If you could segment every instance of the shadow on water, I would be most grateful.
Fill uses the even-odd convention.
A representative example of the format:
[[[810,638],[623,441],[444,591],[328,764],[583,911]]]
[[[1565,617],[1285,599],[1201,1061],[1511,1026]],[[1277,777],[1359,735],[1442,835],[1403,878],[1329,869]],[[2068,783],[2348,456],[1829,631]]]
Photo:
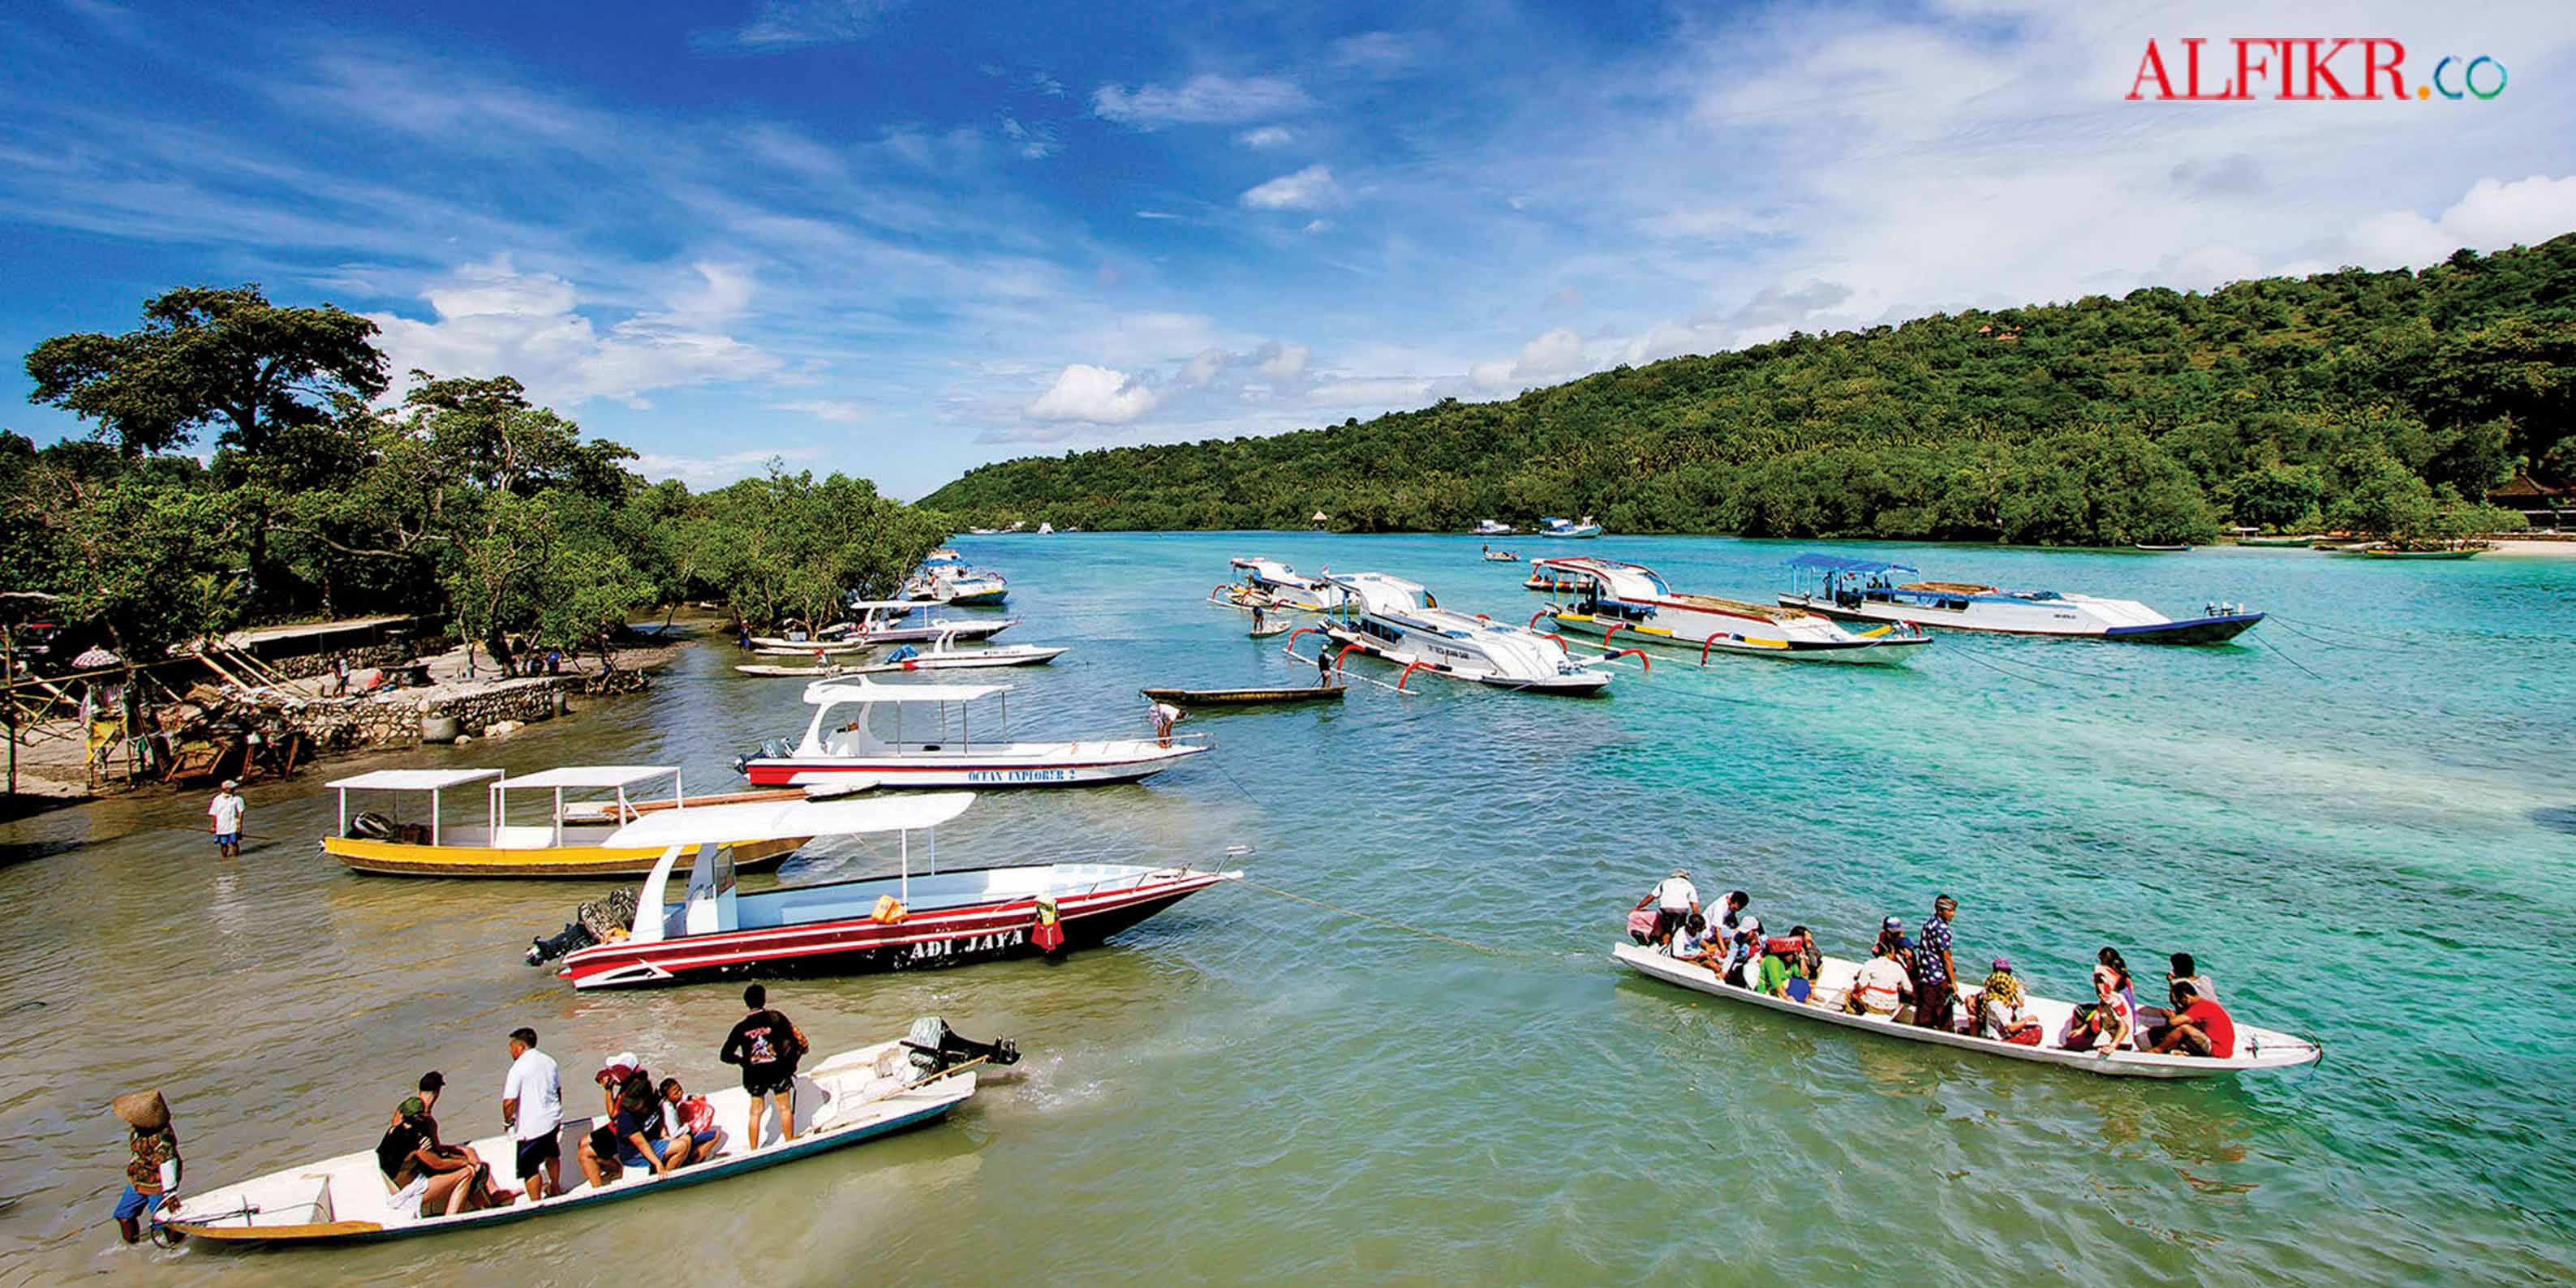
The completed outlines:
[[[2576,806],[2549,806],[2535,808],[2529,811],[2527,816],[2544,829],[2565,834],[2576,835]]]

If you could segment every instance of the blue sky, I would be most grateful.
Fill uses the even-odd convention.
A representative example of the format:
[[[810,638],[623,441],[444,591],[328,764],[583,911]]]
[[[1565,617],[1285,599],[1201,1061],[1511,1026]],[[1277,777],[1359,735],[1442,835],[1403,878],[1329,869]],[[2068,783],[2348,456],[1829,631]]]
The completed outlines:
[[[175,283],[260,281],[280,301],[333,303],[377,317],[397,368],[520,376],[540,398],[644,454],[645,472],[706,486],[759,470],[765,460],[866,474],[915,497],[981,460],[1105,444],[1276,432],[1437,401],[1501,397],[1608,366],[1952,309],[2359,264],[2387,268],[2576,230],[2576,6],[2220,5],[1963,0],[1934,4],[946,4],[923,0],[709,0],[683,5],[188,6],[20,0],[0,18],[0,346],[17,355],[48,334],[129,327],[143,298]],[[2185,104],[2124,102],[2148,37],[2395,36],[2418,80],[2441,55],[2503,59],[2511,85],[2491,102]],[[25,401],[24,372],[0,368],[0,423],[48,441],[84,427]]]

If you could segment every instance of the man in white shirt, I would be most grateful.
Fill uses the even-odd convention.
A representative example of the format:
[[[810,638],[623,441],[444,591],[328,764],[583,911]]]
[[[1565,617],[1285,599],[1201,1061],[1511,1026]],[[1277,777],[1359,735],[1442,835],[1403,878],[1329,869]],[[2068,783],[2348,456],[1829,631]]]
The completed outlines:
[[[1674,932],[1689,915],[1700,911],[1698,895],[1686,869],[1676,868],[1671,876],[1658,885],[1656,895],[1658,912],[1655,941],[1658,946],[1668,946]]]
[[[222,782],[219,792],[212,798],[207,812],[212,820],[212,830],[221,858],[239,857],[243,816],[246,810],[246,802],[238,792],[238,781],[227,779]]]
[[[1899,1017],[1912,992],[1909,974],[1892,946],[1882,944],[1881,951],[1859,967],[1850,989],[1847,1009],[1856,1014],[1903,1020]]]
[[[558,1130],[561,1121],[560,1078],[556,1061],[537,1048],[537,1035],[532,1028],[523,1027],[510,1033],[507,1046],[513,1061],[505,1083],[502,1111],[505,1124],[512,1129],[516,1143],[516,1172],[531,1203],[561,1190]]]

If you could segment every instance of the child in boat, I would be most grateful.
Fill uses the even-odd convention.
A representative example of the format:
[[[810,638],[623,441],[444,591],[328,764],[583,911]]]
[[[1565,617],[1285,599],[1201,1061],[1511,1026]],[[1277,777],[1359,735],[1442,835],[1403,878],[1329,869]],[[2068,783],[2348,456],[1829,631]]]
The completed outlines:
[[[2132,1045],[2135,1032],[2134,1016],[2117,990],[2116,974],[2106,966],[2096,966],[2092,976],[2096,997],[2095,1002],[2075,1007],[2061,1045],[2065,1050],[2092,1050],[2105,1055]]]

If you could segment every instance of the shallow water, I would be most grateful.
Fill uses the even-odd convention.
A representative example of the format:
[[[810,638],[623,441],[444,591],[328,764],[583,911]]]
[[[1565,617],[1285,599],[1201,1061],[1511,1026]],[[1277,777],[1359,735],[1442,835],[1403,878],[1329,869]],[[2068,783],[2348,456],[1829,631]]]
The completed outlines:
[[[157,1084],[174,1100],[195,1189],[369,1144],[385,1110],[425,1067],[448,1073],[450,1132],[496,1124],[505,1032],[532,1023],[574,1080],[619,1047],[696,1083],[722,1076],[712,1052],[740,1007],[726,987],[581,997],[516,956],[529,934],[554,930],[588,887],[355,878],[312,848],[333,812],[322,778],[380,764],[681,763],[696,791],[726,788],[735,752],[801,725],[795,682],[734,676],[724,646],[691,649],[655,689],[498,742],[373,759],[251,794],[254,843],[237,863],[154,821],[202,828],[194,798],[90,806],[0,828],[0,958],[12,963],[0,1100],[0,1285],[100,1274],[138,1283],[700,1282],[839,1283],[863,1277],[1277,1282],[1988,1281],[2035,1273],[2082,1284],[2576,1280],[2567,928],[2576,922],[2576,796],[2565,741],[2576,706],[2576,560],[2392,565],[2294,551],[2086,554],[1927,546],[1840,546],[1888,553],[1937,575],[2137,597],[2177,614],[2224,596],[2277,614],[2237,646],[2193,650],[1946,635],[1909,669],[1666,659],[1595,701],[1502,694],[1417,676],[1415,697],[1359,686],[1344,705],[1200,717],[1221,748],[1141,787],[992,793],[938,838],[944,860],[1199,858],[1247,842],[1256,881],[1477,944],[1468,948],[1241,886],[1207,893],[1069,962],[780,984],[774,998],[828,1049],[880,1039],[920,1012],[1021,1041],[1030,1061],[941,1126],[731,1183],[538,1224],[328,1253],[124,1250],[105,1221],[123,1165],[112,1093]],[[1919,921],[1936,891],[1958,895],[1961,960],[2010,955],[2043,993],[2070,995],[2104,942],[2149,973],[2175,948],[2195,951],[2242,1019],[2322,1037],[2330,1056],[2317,1070],[2190,1085],[2100,1080],[1809,1026],[1627,977],[1605,961],[1626,907],[1676,862],[1852,952],[1888,911]],[[1312,674],[1201,598],[1236,553],[1415,576],[1453,606],[1515,619],[1541,603],[1465,538],[1267,535],[970,538],[960,548],[1012,577],[1013,640],[1074,646],[1046,671],[1013,673],[1012,728],[1028,736],[1144,729],[1139,685],[1284,684]],[[1579,551],[1652,564],[1685,589],[1763,598],[1793,546],[1721,540],[1603,538]],[[879,870],[886,846],[845,842],[791,863],[785,878]]]

